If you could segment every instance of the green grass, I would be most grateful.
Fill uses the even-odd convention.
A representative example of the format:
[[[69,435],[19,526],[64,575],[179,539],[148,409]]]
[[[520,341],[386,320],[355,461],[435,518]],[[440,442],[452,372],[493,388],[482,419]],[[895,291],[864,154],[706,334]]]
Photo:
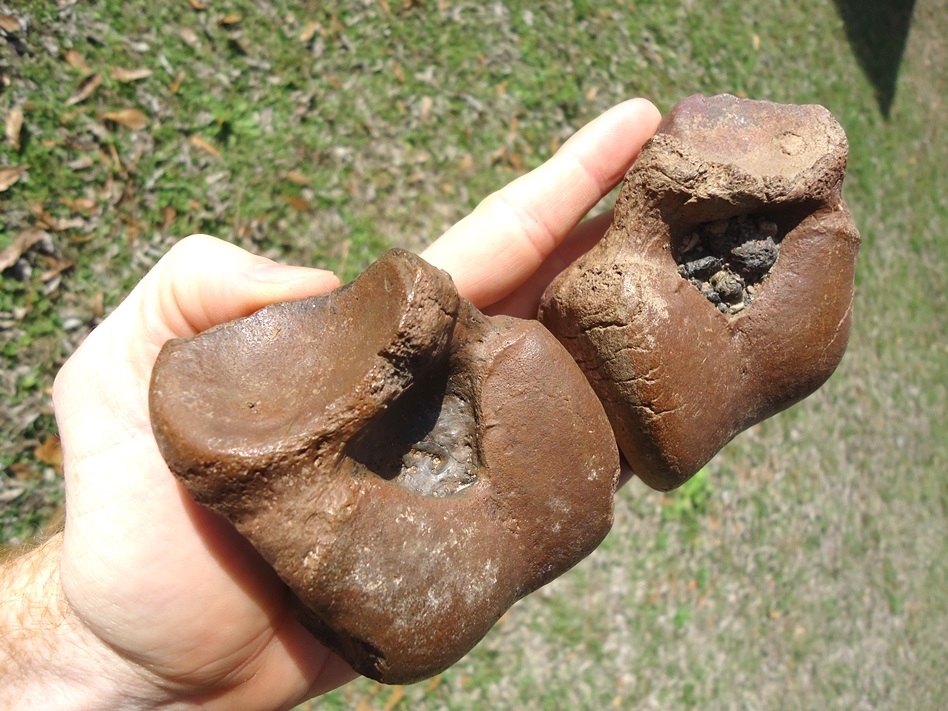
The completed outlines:
[[[848,354],[836,375],[813,398],[738,437],[688,487],[665,498],[634,482],[618,496],[616,526],[599,551],[561,579],[515,606],[472,654],[436,679],[397,691],[360,680],[303,708],[634,708],[889,709],[945,707],[948,697],[943,668],[948,652],[947,439],[944,434],[948,376],[948,250],[942,130],[948,84],[948,7],[943,0],[918,0],[890,114],[885,118],[833,3],[698,2],[406,3],[215,2],[209,11],[195,13],[187,2],[90,2],[60,14],[52,3],[29,0],[15,10],[31,19],[22,54],[7,46],[1,63],[12,83],[0,95],[0,116],[19,105],[25,114],[23,148],[0,147],[0,166],[29,164],[29,174],[0,196],[0,250],[38,220],[32,204],[59,221],[82,217],[83,224],[52,232],[57,258],[75,262],[55,289],[40,279],[49,259],[32,251],[33,276],[22,282],[3,275],[0,313],[0,390],[0,483],[25,489],[18,499],[0,507],[2,539],[21,539],[49,519],[62,497],[54,467],[33,454],[54,428],[46,395],[56,368],[89,330],[176,239],[202,230],[279,259],[336,269],[349,279],[391,244],[418,250],[499,186],[542,161],[578,127],[628,95],[648,95],[665,111],[690,92],[722,93],[828,106],[846,128],[852,150],[845,194],[864,238],[858,264],[855,324]],[[84,74],[64,59],[68,49],[77,51],[103,84],[84,102],[66,106]],[[102,117],[124,109],[140,109],[149,119],[144,131],[131,131]],[[115,66],[154,70],[145,80],[123,84],[110,76]],[[217,24],[225,14],[241,14],[237,24]]]

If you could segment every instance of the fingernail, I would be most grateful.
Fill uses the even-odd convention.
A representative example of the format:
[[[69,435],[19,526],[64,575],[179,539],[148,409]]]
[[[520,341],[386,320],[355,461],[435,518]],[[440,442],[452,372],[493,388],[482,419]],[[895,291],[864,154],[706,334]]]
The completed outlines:
[[[255,266],[252,271],[253,278],[261,282],[271,284],[283,284],[295,281],[306,280],[334,275],[331,271],[299,266],[285,265],[273,262],[265,262]]]

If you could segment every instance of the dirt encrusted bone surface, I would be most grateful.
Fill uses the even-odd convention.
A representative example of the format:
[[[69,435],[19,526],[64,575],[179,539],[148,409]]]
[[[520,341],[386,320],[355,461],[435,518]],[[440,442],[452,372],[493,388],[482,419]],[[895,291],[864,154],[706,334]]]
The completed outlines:
[[[555,334],[582,367],[610,417],[620,449],[637,476],[654,488],[668,490],[686,481],[739,432],[808,396],[834,372],[846,348],[851,322],[855,260],[861,240],[841,194],[848,149],[843,129],[824,107],[779,104],[724,95],[709,97],[694,95],[673,107],[626,177],[616,205],[614,222],[601,243],[558,276],[543,295],[538,318]]]
[[[198,502],[226,516],[272,566],[297,597],[301,619],[313,633],[361,673],[387,683],[408,683],[439,673],[467,653],[514,602],[567,570],[597,547],[610,529],[620,456],[604,409],[567,351],[538,322],[485,316],[459,297],[449,277],[414,255],[393,249],[350,284],[325,296],[273,306],[190,339],[169,341],[159,355],[152,377],[150,404],[154,432],[164,458]]]
[[[764,218],[742,215],[735,218],[700,225],[679,250],[678,272],[697,288],[723,313],[736,314],[751,303],[761,282],[776,262],[779,251],[778,230],[776,223]]]

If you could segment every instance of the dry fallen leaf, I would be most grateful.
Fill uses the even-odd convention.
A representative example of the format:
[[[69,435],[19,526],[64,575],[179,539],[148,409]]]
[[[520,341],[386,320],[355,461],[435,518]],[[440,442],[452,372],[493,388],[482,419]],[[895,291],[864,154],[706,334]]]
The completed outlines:
[[[29,209],[36,219],[36,225],[42,229],[47,230],[51,230],[59,232],[83,227],[85,223],[83,219],[79,217],[65,218],[57,218],[53,216],[40,204],[31,204]]]
[[[48,233],[42,230],[36,229],[29,229],[20,233],[18,237],[6,248],[0,254],[0,272],[15,264],[20,258],[24,254],[35,244],[41,240],[49,237]]]
[[[177,217],[177,210],[172,206],[168,205],[163,208],[161,212],[162,217],[161,224],[162,229],[165,230],[172,224]]]
[[[7,14],[0,14],[0,29],[1,29],[8,33],[17,33],[22,29],[19,20],[16,16]]]
[[[86,62],[84,56],[74,49],[65,51],[64,58],[67,63],[74,68],[80,70],[83,74],[87,74],[91,73],[91,69]]]
[[[304,198],[297,196],[289,196],[285,195],[284,198],[291,207],[302,212],[309,212],[312,208],[309,202]]]
[[[241,14],[235,13],[232,13],[225,15],[218,20],[218,26],[225,26],[237,24],[241,22],[243,18]]]
[[[93,158],[87,155],[83,155],[66,163],[66,167],[74,171],[84,170],[92,167],[95,163]]]
[[[140,80],[148,77],[153,74],[153,70],[146,68],[138,68],[132,69],[120,67],[114,67],[111,73],[111,78],[119,82],[128,83]]]
[[[63,460],[63,456],[62,449],[59,437],[50,434],[42,443],[35,448],[33,453],[35,458],[42,463],[53,466],[58,469],[62,466]]]
[[[17,182],[29,166],[25,165],[6,168],[0,168],[0,192],[4,192]]]
[[[91,299],[90,308],[92,315],[96,318],[102,318],[104,315],[104,292],[99,292]]]
[[[188,0],[192,8],[197,11],[202,11],[208,9],[208,4],[200,0]]]
[[[216,157],[221,157],[220,153],[214,146],[198,135],[195,134],[190,137],[190,143],[197,148]]]
[[[394,76],[396,80],[399,84],[405,84],[405,77],[403,69],[401,65],[397,61],[393,61],[391,69]]]
[[[15,462],[8,467],[7,471],[12,478],[16,480],[26,480],[40,478],[42,475],[35,470],[29,463],[21,461]],[[12,489],[8,488],[3,494],[0,494],[0,503],[7,503],[14,500],[26,490],[22,488],[17,487]]]
[[[426,95],[421,98],[419,110],[421,120],[426,122],[430,118],[433,107],[433,99],[429,96]]]
[[[148,125],[149,121],[148,117],[141,111],[133,108],[112,112],[106,112],[103,117],[131,130],[140,130],[144,128]]]
[[[200,42],[196,33],[191,28],[184,28],[180,31],[180,35],[183,41],[191,47],[195,49],[199,47]]]
[[[39,280],[43,283],[47,283],[67,270],[75,266],[74,262],[67,260],[57,260],[52,263],[50,267],[39,276]]]
[[[20,137],[24,118],[22,110],[18,107],[14,107],[7,116],[5,124],[6,138],[8,143],[14,150],[19,151],[21,146]]]
[[[70,106],[80,103],[90,97],[102,83],[102,77],[98,74],[93,74],[81,82],[77,89],[70,98],[66,100],[65,105]]]
[[[300,41],[307,45],[310,42],[318,31],[322,32],[322,27],[320,23],[316,21],[309,21],[304,27],[299,37]]]
[[[176,94],[178,92],[185,77],[185,72],[182,70],[178,72],[178,73],[169,89],[172,94]]]
[[[302,186],[306,186],[310,185],[310,180],[304,175],[300,172],[295,170],[291,170],[286,173],[286,177],[289,181]]]
[[[89,213],[97,204],[96,199],[89,197],[81,197],[76,199],[62,198],[62,202],[73,211],[85,213]]]

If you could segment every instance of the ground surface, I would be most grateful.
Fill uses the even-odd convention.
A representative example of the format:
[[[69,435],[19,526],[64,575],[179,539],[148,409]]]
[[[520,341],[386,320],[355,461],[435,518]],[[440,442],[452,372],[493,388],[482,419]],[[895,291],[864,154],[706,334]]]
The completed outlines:
[[[391,244],[418,249],[501,184],[542,161],[579,126],[624,97],[645,94],[666,110],[688,93],[725,91],[781,101],[823,103],[841,120],[852,145],[846,196],[863,235],[854,331],[844,364],[826,386],[806,402],[740,436],[683,490],[663,497],[634,482],[618,496],[616,526],[600,550],[563,578],[518,604],[468,658],[434,680],[401,689],[356,682],[305,708],[420,709],[700,708],[705,709],[926,709],[948,707],[948,482],[948,406],[948,209],[943,128],[948,90],[948,4],[943,0],[917,0],[908,32],[877,2],[854,14],[849,4],[744,2],[527,2],[279,1],[0,2],[0,113],[8,133],[0,158],[0,507],[1,540],[22,540],[56,516],[63,493],[48,391],[57,366],[176,238],[206,231],[278,259],[330,267],[350,277]]]

